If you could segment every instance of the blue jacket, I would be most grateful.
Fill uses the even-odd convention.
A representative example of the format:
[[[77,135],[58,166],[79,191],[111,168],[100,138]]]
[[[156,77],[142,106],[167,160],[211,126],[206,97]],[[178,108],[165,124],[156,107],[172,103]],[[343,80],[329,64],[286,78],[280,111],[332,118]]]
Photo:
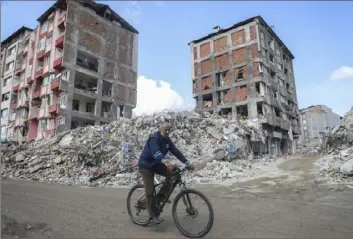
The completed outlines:
[[[145,168],[150,168],[156,163],[162,163],[166,161],[165,157],[169,151],[177,158],[182,162],[186,164],[190,163],[188,161],[183,155],[176,147],[170,138],[164,138],[158,130],[157,132],[153,133],[148,139],[140,156],[139,162],[139,166]]]

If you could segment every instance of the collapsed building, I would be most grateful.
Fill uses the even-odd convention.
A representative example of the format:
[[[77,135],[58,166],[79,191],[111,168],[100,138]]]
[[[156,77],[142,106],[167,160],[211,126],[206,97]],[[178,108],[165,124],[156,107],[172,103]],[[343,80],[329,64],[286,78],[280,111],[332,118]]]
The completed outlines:
[[[322,176],[336,184],[339,183],[350,183],[353,187],[353,106],[351,110],[346,113],[342,120],[340,124],[333,128],[328,134],[328,135],[322,143],[321,147],[322,149],[322,153],[327,154],[318,161],[318,165],[320,166],[320,171]]]
[[[218,26],[214,28],[214,32],[208,35],[189,43],[191,51],[191,63],[193,83],[193,94],[198,110],[212,113],[217,112],[222,115],[227,115],[233,119],[254,121],[258,126],[266,132],[267,139],[265,144],[252,141],[254,154],[269,153],[275,155],[295,152],[295,142],[300,134],[299,113],[292,59],[295,57],[261,16],[257,16],[238,23],[227,28],[222,29]]]
[[[98,125],[108,123],[120,117],[128,118],[132,116],[132,110],[136,105],[138,31],[122,18],[107,5],[98,3],[94,1],[74,1],[58,0],[37,19],[39,23],[35,29],[21,28],[1,43],[2,47],[1,84],[6,86],[2,91],[1,113],[2,111],[1,136],[3,140],[21,142],[49,137],[68,130],[88,125]]]

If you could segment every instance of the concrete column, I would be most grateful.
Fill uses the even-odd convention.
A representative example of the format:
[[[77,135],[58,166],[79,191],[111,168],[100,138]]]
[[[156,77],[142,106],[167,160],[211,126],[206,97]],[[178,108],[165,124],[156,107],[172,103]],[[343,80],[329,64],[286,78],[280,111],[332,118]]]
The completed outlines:
[[[97,117],[101,117],[102,104],[102,100],[101,99],[97,99],[95,103],[95,116]]]

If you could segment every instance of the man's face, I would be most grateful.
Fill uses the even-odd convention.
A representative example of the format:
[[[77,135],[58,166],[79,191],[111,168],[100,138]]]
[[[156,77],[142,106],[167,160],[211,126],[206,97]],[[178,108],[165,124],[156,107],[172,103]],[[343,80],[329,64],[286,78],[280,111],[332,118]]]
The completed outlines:
[[[170,129],[170,125],[167,123],[165,123],[160,126],[160,131],[162,136],[167,138],[169,137]]]

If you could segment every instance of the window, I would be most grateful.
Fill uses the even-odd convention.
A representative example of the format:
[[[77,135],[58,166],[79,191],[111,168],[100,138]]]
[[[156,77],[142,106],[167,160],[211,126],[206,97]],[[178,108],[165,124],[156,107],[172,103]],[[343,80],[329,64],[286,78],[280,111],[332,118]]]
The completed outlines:
[[[45,55],[44,63],[45,67],[47,65],[49,65],[50,61],[50,52]]]
[[[10,99],[10,92],[3,94],[2,97],[2,102],[6,101]]]
[[[47,77],[44,77],[42,84],[44,86],[48,84],[49,82],[49,76],[45,76]]]
[[[278,95],[277,91],[273,91],[273,95],[275,99],[278,99]]]
[[[47,120],[45,119],[41,120],[39,122],[39,128],[42,130],[46,130],[47,128]]]
[[[4,109],[2,110],[1,111],[1,117],[3,118],[7,116],[8,114],[8,109]]]
[[[32,64],[28,66],[27,72],[26,76],[27,74],[27,78],[31,76],[32,75],[32,71],[33,65]]]
[[[43,51],[45,47],[45,43],[46,39],[44,38],[40,40],[38,44],[38,52],[42,51],[42,49]]]
[[[91,112],[92,114],[95,106],[95,103],[87,103],[86,106],[86,112]]]
[[[52,36],[49,36],[46,41],[46,48],[50,47],[52,42]]]
[[[5,79],[4,80],[3,85],[4,87],[10,84],[11,78],[13,77],[9,77]]]
[[[274,57],[271,53],[269,56],[270,63],[271,62],[273,65],[274,63]]]
[[[42,34],[47,31],[48,22],[44,22],[42,26],[41,27],[40,33]]]
[[[14,66],[14,61],[10,62],[7,64],[6,65],[5,71],[12,70]]]
[[[271,38],[269,38],[268,43],[269,47],[273,50],[274,50],[274,40]]]
[[[2,126],[1,127],[1,135],[5,135],[6,133],[6,126],[4,125]]]
[[[10,48],[7,53],[7,56],[10,56],[15,53],[16,46],[15,48],[15,46],[11,48]]]
[[[65,117],[60,117],[56,118],[56,126],[63,125],[65,124]]]

